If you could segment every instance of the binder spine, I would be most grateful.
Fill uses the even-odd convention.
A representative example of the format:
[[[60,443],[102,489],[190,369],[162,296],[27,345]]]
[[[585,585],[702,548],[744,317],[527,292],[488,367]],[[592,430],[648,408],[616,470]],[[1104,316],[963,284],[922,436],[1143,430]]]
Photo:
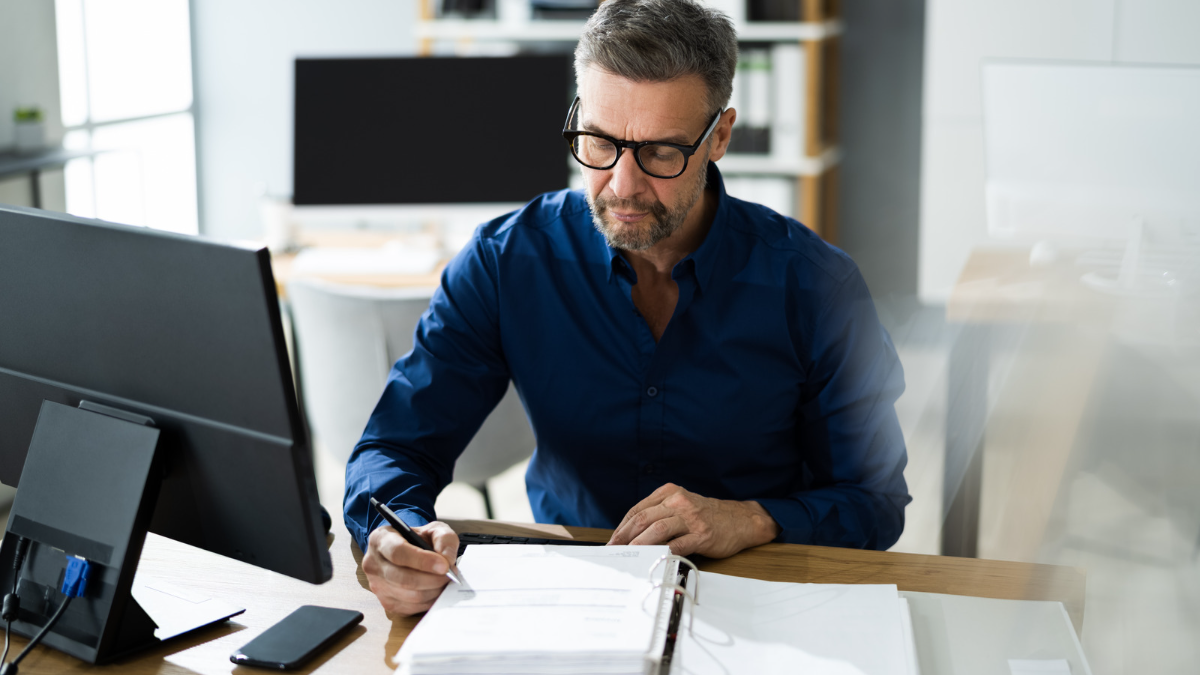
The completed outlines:
[[[654,585],[651,590],[657,588],[663,591],[659,598],[659,608],[660,614],[656,619],[655,638],[652,642],[650,654],[662,656],[651,658],[647,671],[649,675],[667,675],[671,670],[676,640],[681,624],[685,599],[691,603],[691,611],[688,628],[690,632],[698,597],[699,570],[691,561],[681,556],[664,555],[650,568],[649,575]],[[654,573],[665,562],[667,569],[662,581],[653,582]],[[690,591],[687,585],[690,571],[694,572]],[[662,647],[658,649],[661,627]]]
[[[654,630],[647,654],[647,675],[666,675],[669,671],[669,657],[674,642],[672,638],[678,626],[675,616],[676,594],[668,590],[679,575],[679,563],[675,561],[668,561],[661,580],[655,582],[653,576],[655,569],[659,567],[667,556],[663,556],[649,572],[653,584],[649,590],[648,595],[658,590],[655,612]]]

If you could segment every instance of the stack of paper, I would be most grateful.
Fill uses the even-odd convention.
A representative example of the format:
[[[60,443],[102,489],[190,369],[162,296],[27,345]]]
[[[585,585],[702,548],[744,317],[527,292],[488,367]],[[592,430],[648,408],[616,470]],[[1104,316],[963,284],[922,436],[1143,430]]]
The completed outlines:
[[[664,649],[672,592],[654,589],[649,574],[652,565],[670,550],[665,546],[572,547],[568,546],[477,546],[468,548],[458,565],[467,586],[451,583],[399,650],[400,672],[414,675],[579,673],[643,675],[655,669]],[[660,565],[655,574],[657,582],[673,577],[675,566]]]

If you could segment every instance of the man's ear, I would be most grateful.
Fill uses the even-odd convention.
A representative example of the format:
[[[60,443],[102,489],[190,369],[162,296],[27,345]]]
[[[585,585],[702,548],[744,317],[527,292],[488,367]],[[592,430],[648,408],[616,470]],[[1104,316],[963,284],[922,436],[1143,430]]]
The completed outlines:
[[[737,116],[737,109],[730,108],[723,112],[712,134],[712,149],[709,156],[709,161],[715,161],[720,159],[726,153],[731,137],[731,131]]]

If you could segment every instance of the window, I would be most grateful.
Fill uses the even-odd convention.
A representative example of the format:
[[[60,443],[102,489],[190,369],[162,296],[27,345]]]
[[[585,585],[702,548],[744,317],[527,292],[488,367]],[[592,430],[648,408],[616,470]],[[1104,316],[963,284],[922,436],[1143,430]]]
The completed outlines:
[[[189,9],[188,0],[56,0],[61,100],[66,148],[102,150],[92,158],[71,161],[65,169],[67,210],[78,215],[186,233],[198,232]]]

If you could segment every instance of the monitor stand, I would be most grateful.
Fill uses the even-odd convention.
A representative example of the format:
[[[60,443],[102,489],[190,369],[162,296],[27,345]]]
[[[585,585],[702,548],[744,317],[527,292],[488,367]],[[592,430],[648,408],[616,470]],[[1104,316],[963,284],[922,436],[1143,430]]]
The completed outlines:
[[[166,590],[159,581],[134,577],[164,473],[165,461],[158,449],[160,432],[150,419],[84,400],[78,409],[43,400],[0,552],[0,594],[12,591],[18,538],[24,537],[32,542],[17,574],[20,612],[11,630],[28,637],[38,633],[65,597],[59,590],[69,554],[89,559],[91,575],[85,596],[75,599],[42,643],[91,663],[103,663],[241,613],[242,609],[218,603],[198,602],[188,595]]]

